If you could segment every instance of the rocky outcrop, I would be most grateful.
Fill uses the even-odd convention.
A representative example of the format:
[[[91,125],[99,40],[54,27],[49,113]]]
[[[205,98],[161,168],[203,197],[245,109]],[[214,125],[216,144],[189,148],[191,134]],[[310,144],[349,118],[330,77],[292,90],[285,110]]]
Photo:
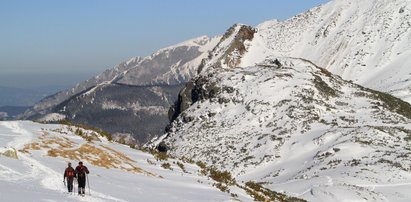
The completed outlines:
[[[237,66],[241,61],[241,56],[247,52],[245,42],[253,39],[256,32],[256,30],[250,26],[238,24],[235,24],[227,30],[217,45],[208,56],[208,58],[203,60],[201,64],[198,69],[198,73],[211,66],[219,68],[224,67],[228,67],[232,68]]]
[[[249,26],[236,24],[229,28],[223,36],[217,45],[209,55],[208,58],[203,60],[198,70],[199,73],[208,68],[235,68],[241,61],[241,56],[247,52],[245,42],[252,40],[256,31],[255,29]],[[204,85],[208,79],[214,76],[213,74],[207,74],[209,75],[196,77],[195,79],[189,81],[184,88],[179,94],[177,101],[169,111],[169,117],[172,122],[175,118],[194,103],[200,99],[206,99],[211,97],[222,89],[215,84],[211,84],[207,86]]]
[[[240,64],[242,55],[246,52],[246,47],[244,43],[248,40],[248,42],[252,40],[256,31],[255,29],[250,26],[244,25],[235,25],[229,29],[225,34],[222,39],[220,43],[222,44],[223,43],[233,35],[234,35],[234,37],[225,51],[220,57],[215,65],[217,66],[215,67],[222,67],[223,64],[227,65],[228,67],[233,68]],[[238,31],[235,30],[238,29]]]
[[[5,156],[9,158],[18,159],[18,157],[16,149],[12,148],[4,148],[0,150],[0,155],[1,155]]]

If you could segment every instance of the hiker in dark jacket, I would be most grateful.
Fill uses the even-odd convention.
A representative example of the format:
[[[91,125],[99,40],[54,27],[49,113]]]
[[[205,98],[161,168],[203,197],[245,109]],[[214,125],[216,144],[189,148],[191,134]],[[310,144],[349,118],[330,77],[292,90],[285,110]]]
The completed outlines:
[[[71,163],[68,163],[68,167],[66,168],[64,174],[63,181],[64,183],[67,177],[67,184],[68,192],[72,192],[73,190],[73,181],[75,177],[75,171],[73,167],[71,167]]]
[[[82,165],[84,164],[80,161],[78,166],[76,167],[75,172],[78,182],[78,193],[84,195],[85,193],[86,178],[86,174],[89,174],[89,171],[87,167]]]

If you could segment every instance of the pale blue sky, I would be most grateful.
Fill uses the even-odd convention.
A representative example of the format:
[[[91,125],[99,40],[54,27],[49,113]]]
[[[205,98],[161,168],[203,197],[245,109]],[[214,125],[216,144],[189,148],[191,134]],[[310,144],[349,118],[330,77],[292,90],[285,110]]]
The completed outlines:
[[[0,0],[0,79],[6,75],[30,74],[34,72],[63,75],[67,72],[74,75],[84,75],[80,79],[103,71],[131,57],[148,55],[160,48],[202,35],[212,36],[222,34],[234,23],[242,23],[254,26],[266,20],[277,18],[283,20],[320,4],[328,2],[328,0],[216,0],[83,0]],[[0,81],[0,85],[6,85]]]

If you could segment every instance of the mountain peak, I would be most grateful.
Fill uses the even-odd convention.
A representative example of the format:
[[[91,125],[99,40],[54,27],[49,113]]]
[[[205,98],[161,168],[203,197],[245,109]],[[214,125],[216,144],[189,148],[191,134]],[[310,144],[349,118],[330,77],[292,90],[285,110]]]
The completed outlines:
[[[218,43],[210,53],[208,59],[202,62],[202,65],[200,66],[198,71],[200,72],[212,66],[219,68],[231,68],[235,67],[240,63],[242,55],[246,52],[246,47],[245,43],[250,40],[254,38],[255,29],[249,26],[241,24],[235,24],[227,30]]]

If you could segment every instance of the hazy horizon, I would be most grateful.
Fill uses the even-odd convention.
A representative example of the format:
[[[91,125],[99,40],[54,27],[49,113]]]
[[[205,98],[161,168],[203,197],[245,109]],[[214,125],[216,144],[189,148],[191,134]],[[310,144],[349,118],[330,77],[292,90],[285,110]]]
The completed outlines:
[[[80,82],[90,78],[94,76],[100,72],[93,71],[81,71],[77,72],[23,72],[19,73],[15,72],[0,73],[0,87],[7,87],[37,90],[54,88],[62,90],[72,86]]]

